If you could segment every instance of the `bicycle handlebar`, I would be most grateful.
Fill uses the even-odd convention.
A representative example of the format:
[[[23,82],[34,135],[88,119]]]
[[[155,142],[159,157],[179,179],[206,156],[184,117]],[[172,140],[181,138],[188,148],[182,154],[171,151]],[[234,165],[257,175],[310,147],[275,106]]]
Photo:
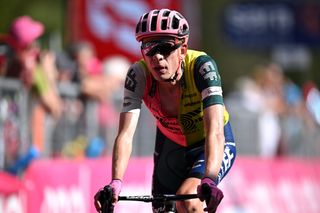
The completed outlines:
[[[166,203],[169,202],[183,200],[199,198],[197,194],[186,194],[182,195],[166,194],[160,194],[158,195],[153,195],[123,196],[119,196],[118,199],[120,201],[133,201],[152,202],[154,201]],[[102,194],[99,200],[102,207],[101,209],[101,213],[113,213],[114,207],[111,203],[111,192],[108,188],[104,188],[105,192],[110,194]]]
[[[158,202],[169,203],[173,201],[184,200],[198,198],[198,194],[186,194],[182,195],[168,194],[158,194],[160,195],[156,195],[126,196],[119,196],[118,199],[120,201],[136,201],[151,202],[155,201]],[[108,186],[106,186],[101,190],[99,192],[95,198],[98,202],[101,207],[101,213],[113,213],[114,207],[114,206],[111,201],[112,197],[112,188]]]
[[[190,194],[178,195],[168,194],[164,194],[162,195],[157,195],[151,196],[153,195],[132,196],[119,196],[119,201],[123,200],[124,201],[136,201],[151,202],[156,201],[160,202],[173,201],[185,200],[189,199],[193,199],[198,198],[198,195],[196,194]]]

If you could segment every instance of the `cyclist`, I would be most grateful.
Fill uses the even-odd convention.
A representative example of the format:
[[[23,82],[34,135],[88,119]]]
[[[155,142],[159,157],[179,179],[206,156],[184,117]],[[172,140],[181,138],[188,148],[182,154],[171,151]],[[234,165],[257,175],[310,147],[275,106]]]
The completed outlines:
[[[177,11],[165,9],[151,11],[141,16],[136,28],[136,40],[141,43],[141,53],[143,58],[135,63],[129,68],[126,79],[122,113],[120,115],[119,131],[113,148],[112,179],[108,187],[112,187],[113,197],[113,204],[115,204],[122,187],[122,182],[131,152],[133,136],[137,125],[142,100],[156,119],[157,130],[154,155],[154,168],[152,186],[152,194],[186,194],[197,193],[200,199],[193,199],[186,201],[179,201],[176,205],[178,212],[203,212],[203,201],[206,200],[207,207],[205,211],[214,212],[222,199],[224,194],[217,186],[230,169],[235,159],[236,153],[235,144],[229,121],[229,115],[224,106],[222,93],[221,80],[215,61],[203,51],[188,50],[189,26],[187,20]],[[97,211],[101,211],[102,201],[100,200],[104,190],[100,189],[95,196],[95,204]],[[163,212],[164,208],[162,203],[152,202],[153,212]]]

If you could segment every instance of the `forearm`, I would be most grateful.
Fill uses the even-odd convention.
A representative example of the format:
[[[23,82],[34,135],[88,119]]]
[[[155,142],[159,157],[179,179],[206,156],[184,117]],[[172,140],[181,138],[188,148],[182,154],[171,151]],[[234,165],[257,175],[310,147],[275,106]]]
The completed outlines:
[[[40,100],[43,105],[50,115],[51,114],[55,119],[59,119],[62,112],[62,103],[60,97],[58,96],[52,88],[51,90],[48,90],[44,95],[43,93],[40,97]]]
[[[136,127],[138,121],[139,115],[138,113],[132,113],[128,112],[126,113],[121,113],[120,116],[119,131],[114,144],[112,162],[112,178],[114,179],[118,179],[122,180],[124,176],[132,150],[132,143],[134,134]]]
[[[128,164],[132,149],[132,141],[128,142],[128,140],[124,140],[123,137],[119,136],[116,139],[115,144],[113,149],[112,166],[112,179],[118,179],[123,180],[124,175]]]
[[[224,143],[225,139],[223,134],[219,133],[215,134],[213,134],[208,136],[206,140],[205,149],[206,161],[206,165],[205,176],[212,178],[214,181],[218,176],[218,174],[220,170],[223,158],[224,150]]]
[[[225,137],[224,136],[224,107],[221,105],[215,105],[205,109],[205,117],[204,115],[205,123],[206,136],[205,151],[206,167],[205,172],[205,176],[212,178],[214,181],[218,176],[220,170],[223,158],[224,152]]]

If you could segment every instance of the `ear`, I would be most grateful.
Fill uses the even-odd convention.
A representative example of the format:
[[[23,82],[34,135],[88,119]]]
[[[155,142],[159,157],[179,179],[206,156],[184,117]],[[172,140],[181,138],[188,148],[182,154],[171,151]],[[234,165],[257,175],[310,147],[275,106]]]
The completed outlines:
[[[182,60],[186,57],[188,46],[187,44],[183,44],[180,49],[180,56]]]

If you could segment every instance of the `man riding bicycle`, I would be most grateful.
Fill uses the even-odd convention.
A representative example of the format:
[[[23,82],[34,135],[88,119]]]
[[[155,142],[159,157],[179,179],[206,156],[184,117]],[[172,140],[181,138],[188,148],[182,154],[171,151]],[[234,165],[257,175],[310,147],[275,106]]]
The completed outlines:
[[[223,197],[223,193],[217,186],[230,169],[235,159],[236,153],[236,148],[229,120],[229,115],[223,103],[221,80],[215,61],[203,51],[188,50],[189,26],[187,20],[177,11],[165,9],[151,11],[141,16],[136,28],[136,40],[141,43],[141,53],[143,58],[132,65],[129,69],[126,79],[122,113],[120,115],[120,121],[118,134],[116,138],[113,150],[112,173],[112,182],[108,185],[113,191],[113,205],[117,202],[126,168],[131,154],[133,136],[136,129],[142,102],[143,101],[156,119],[157,130],[154,155],[154,168],[152,186],[152,194],[188,194],[197,193],[200,199],[195,199],[177,202],[176,207],[178,212],[203,212],[203,200],[207,201],[205,211],[215,212]],[[95,196],[95,204],[97,211],[101,211],[102,202],[100,198],[104,192],[102,188]],[[163,203],[152,202],[153,212],[163,212]]]

